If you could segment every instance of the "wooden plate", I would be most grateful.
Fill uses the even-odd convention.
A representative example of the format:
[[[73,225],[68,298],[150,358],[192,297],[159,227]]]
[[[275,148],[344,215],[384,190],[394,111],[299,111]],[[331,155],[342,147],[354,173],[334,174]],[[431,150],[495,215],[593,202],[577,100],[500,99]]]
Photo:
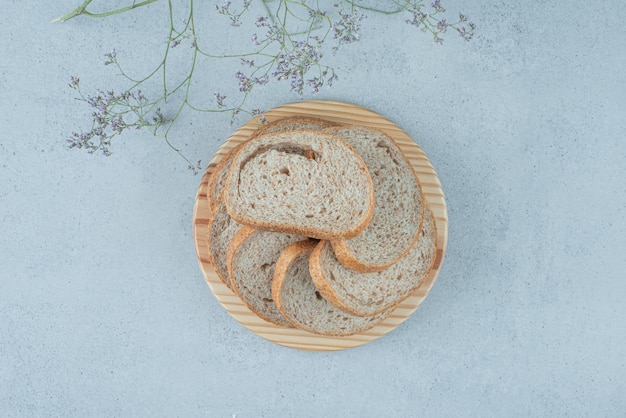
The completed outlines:
[[[440,271],[446,247],[448,228],[446,203],[438,176],[421,148],[403,131],[391,121],[369,110],[352,104],[330,101],[304,101],[281,106],[265,113],[266,119],[270,122],[281,118],[293,116],[310,116],[346,125],[355,124],[379,129],[387,134],[395,141],[414,168],[421,182],[424,194],[435,216],[437,231],[436,245],[437,251],[433,267],[427,277],[410,297],[403,301],[395,311],[384,321],[375,327],[363,333],[344,337],[330,337],[313,334],[305,331],[277,326],[259,318],[246,307],[235,294],[222,283],[209,261],[206,237],[210,215],[207,198],[207,179],[219,161],[233,148],[246,140],[260,125],[259,117],[250,120],[236,131],[218,150],[208,166],[197,193],[193,217],[193,228],[197,257],[204,276],[213,293],[222,306],[240,323],[254,333],[274,343],[303,350],[324,351],[338,350],[359,346],[387,334],[409,318],[429,293]]]

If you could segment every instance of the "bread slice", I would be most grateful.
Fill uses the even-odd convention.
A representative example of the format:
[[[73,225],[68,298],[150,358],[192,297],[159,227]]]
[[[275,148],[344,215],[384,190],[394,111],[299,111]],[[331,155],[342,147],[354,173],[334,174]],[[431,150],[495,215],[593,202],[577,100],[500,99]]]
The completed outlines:
[[[338,136],[343,139],[357,151],[364,161],[373,180],[375,197],[375,208],[372,220],[362,233],[354,238],[333,240],[331,243],[338,260],[347,267],[360,272],[380,271],[392,265],[408,252],[417,240],[422,227],[424,207],[421,187],[413,169],[393,140],[382,132],[368,128],[352,126],[328,128],[324,131]]]
[[[208,242],[208,252],[209,258],[215,269],[218,276],[227,287],[231,288],[231,283],[226,262],[226,253],[229,243],[235,235],[242,227],[242,225],[233,220],[227,212],[223,199],[218,199],[217,205],[212,214],[212,217],[209,223],[207,236]]]
[[[379,272],[365,273],[359,273],[346,267],[337,260],[328,241],[321,241],[312,253],[310,261],[310,271],[315,285],[321,295],[334,305],[341,309],[354,315],[365,316],[374,315],[395,306],[410,295],[420,284],[429,271],[433,263],[435,256],[436,227],[432,212],[427,208],[425,221],[418,241],[404,257],[385,270]]]
[[[255,137],[267,133],[304,129],[319,130],[334,126],[334,123],[315,118],[303,117],[289,117],[280,119],[263,126],[253,133],[251,137]],[[242,144],[239,144],[228,153],[217,165],[208,183],[209,185],[207,193],[210,211],[214,210],[226,182],[232,161],[232,159],[239,149]]]
[[[255,228],[295,234],[321,239],[330,239],[356,236],[363,231],[373,216],[374,210],[374,192],[372,180],[363,161],[353,149],[342,140],[331,134],[308,130],[300,130],[262,135],[245,143],[234,158],[224,192],[224,196],[229,214],[238,222]]]
[[[272,297],[282,315],[296,327],[313,333],[334,336],[345,336],[364,331],[373,327],[389,315],[391,310],[372,316],[363,317],[349,314],[335,307],[322,297],[313,284],[309,270],[309,256],[317,244],[317,241],[309,240],[294,243],[287,247],[280,256],[277,262],[272,285]]]
[[[291,327],[291,323],[282,316],[272,298],[272,281],[277,261],[282,251],[291,244],[308,238],[296,235],[257,230],[249,227],[244,227],[237,233],[229,244],[226,257],[232,289],[241,299],[248,308],[262,318],[277,325]]]
[[[241,143],[234,148],[225,156],[222,159],[217,165],[208,181],[207,196],[209,207],[212,212],[215,208],[220,197],[228,176],[230,168],[233,158],[236,154],[241,146]]]
[[[316,118],[300,116],[293,116],[295,117],[290,117],[279,119],[261,127],[250,136],[255,137],[266,134],[280,132],[298,130],[319,130],[334,126],[337,124],[331,122]]]

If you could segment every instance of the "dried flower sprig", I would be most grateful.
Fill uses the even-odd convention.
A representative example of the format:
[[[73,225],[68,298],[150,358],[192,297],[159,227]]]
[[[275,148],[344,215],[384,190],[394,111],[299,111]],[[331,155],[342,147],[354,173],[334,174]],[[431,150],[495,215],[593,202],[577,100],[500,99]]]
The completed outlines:
[[[90,153],[100,152],[107,156],[111,155],[110,147],[111,139],[129,129],[149,128],[156,135],[158,130],[170,122],[163,114],[157,105],[158,101],[151,101],[143,94],[142,90],[125,91],[117,94],[113,91],[99,91],[94,95],[84,95],[80,87],[80,79],[73,75],[70,80],[69,86],[78,92],[78,99],[88,104],[91,109],[92,124],[89,131],[72,132],[68,141],[69,148],[85,149]],[[109,60],[114,52],[106,54]]]
[[[339,79],[334,68],[327,63],[328,51],[333,55],[342,47],[359,41],[366,13],[381,13],[385,15],[404,15],[404,22],[432,35],[435,42],[442,45],[445,35],[452,30],[467,42],[472,39],[476,26],[462,13],[455,22],[449,21],[440,0],[434,0],[428,6],[421,0],[388,0],[384,5],[390,9],[363,6],[359,0],[339,0],[328,6],[322,7],[319,2],[310,0],[261,0],[262,12],[251,19],[250,31],[250,50],[242,53],[220,54],[207,49],[197,35],[194,13],[194,0],[190,0],[182,27],[174,21],[172,0],[168,0],[169,30],[162,59],[154,70],[141,79],[132,78],[120,64],[115,50],[105,54],[105,65],[113,65],[130,84],[124,92],[98,91],[92,95],[83,95],[77,76],[70,79],[70,86],[78,92],[78,99],[87,103],[92,109],[91,130],[73,132],[68,140],[69,147],[110,155],[111,139],[131,129],[147,129],[163,137],[168,145],[187,161],[190,170],[198,171],[201,163],[193,164],[168,138],[172,124],[185,109],[206,112],[230,113],[231,125],[242,112],[251,116],[264,115],[261,109],[246,110],[244,106],[249,96],[255,89],[271,82],[286,83],[291,91],[301,98],[308,94],[316,95],[323,87],[329,87]],[[214,93],[201,104],[191,102],[190,90],[201,60],[236,60],[243,67],[234,74],[233,93],[207,86]],[[227,19],[231,27],[238,28],[250,21],[245,17],[251,13],[252,0],[242,0],[235,4],[227,0],[215,5],[215,11]],[[77,16],[102,17],[124,12],[154,3],[158,0],[134,1],[129,6],[101,13],[89,12],[87,8],[93,0],[86,0],[74,10],[56,20],[65,21]],[[188,45],[189,69],[184,79],[172,82],[168,70],[172,65],[170,51],[184,43]],[[148,81],[160,77],[161,91],[150,100],[142,92]]]

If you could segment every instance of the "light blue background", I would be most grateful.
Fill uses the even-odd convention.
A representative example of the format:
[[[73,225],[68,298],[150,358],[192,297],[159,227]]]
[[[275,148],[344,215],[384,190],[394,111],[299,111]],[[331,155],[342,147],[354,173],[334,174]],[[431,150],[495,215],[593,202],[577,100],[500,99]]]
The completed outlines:
[[[64,142],[70,131],[86,127],[89,111],[67,87],[70,75],[79,75],[88,93],[122,83],[111,68],[101,65],[104,53],[116,47],[120,61],[142,74],[157,62],[167,27],[165,2],[105,20],[76,19],[61,25],[48,22],[78,4],[78,0],[27,3],[3,1],[0,50],[0,410],[2,416],[213,416],[217,417],[332,416],[622,416],[626,411],[626,54],[626,12],[621,1],[585,2],[448,1],[448,9],[465,11],[478,25],[477,36],[469,45],[451,36],[442,48],[406,24],[369,13],[359,42],[331,59],[341,78],[331,90],[324,90],[316,98],[355,102],[389,117],[415,138],[438,170],[447,198],[450,223],[448,252],[438,282],[418,312],[391,334],[360,348],[328,354],[297,351],[269,343],[241,327],[219,305],[204,282],[195,257],[191,228],[193,203],[200,178],[187,171],[184,163],[159,139],[141,131],[122,137],[109,159],[66,150]],[[187,112],[176,123],[170,138],[192,158],[207,163],[221,142],[232,132],[228,116]],[[236,67],[216,66],[201,73],[198,84],[209,97],[218,86],[233,85]],[[268,108],[299,99],[283,85],[271,84],[257,92],[249,104]],[[229,50],[241,44],[206,26],[214,47]],[[242,27],[239,34],[247,43],[250,29]]]

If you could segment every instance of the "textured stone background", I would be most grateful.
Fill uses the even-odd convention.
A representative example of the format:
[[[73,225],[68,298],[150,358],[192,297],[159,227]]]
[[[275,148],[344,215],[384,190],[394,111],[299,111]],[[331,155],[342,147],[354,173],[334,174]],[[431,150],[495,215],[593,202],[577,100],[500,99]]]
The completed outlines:
[[[63,142],[70,131],[86,127],[89,112],[66,86],[71,75],[79,75],[87,92],[123,85],[112,69],[101,65],[103,54],[115,47],[122,62],[141,75],[158,61],[167,23],[165,2],[105,20],[76,19],[62,25],[48,22],[76,5],[78,1],[39,2],[34,6],[13,0],[3,2],[0,50],[0,410],[1,416],[418,416],[622,415],[626,409],[626,161],[626,14],[621,1],[587,2],[448,1],[448,9],[465,11],[479,25],[475,41],[467,44],[450,36],[443,48],[402,22],[369,13],[360,42],[333,58],[341,80],[316,97],[358,103],[393,119],[419,142],[440,174],[449,207],[449,250],[436,286],[416,314],[391,334],[361,348],[326,354],[295,351],[262,340],[237,324],[213,298],[197,266],[191,233],[192,208],[199,177],[187,172],[185,164],[158,139],[140,131],[121,138],[109,159],[66,150]],[[184,113],[170,136],[193,159],[207,161],[231,130],[227,116]],[[233,66],[205,68],[198,80],[199,95],[235,83]],[[298,99],[285,86],[271,84],[254,96],[250,104],[268,108]],[[229,50],[250,39],[245,27],[232,39],[213,28],[206,8],[207,33],[213,47]]]

